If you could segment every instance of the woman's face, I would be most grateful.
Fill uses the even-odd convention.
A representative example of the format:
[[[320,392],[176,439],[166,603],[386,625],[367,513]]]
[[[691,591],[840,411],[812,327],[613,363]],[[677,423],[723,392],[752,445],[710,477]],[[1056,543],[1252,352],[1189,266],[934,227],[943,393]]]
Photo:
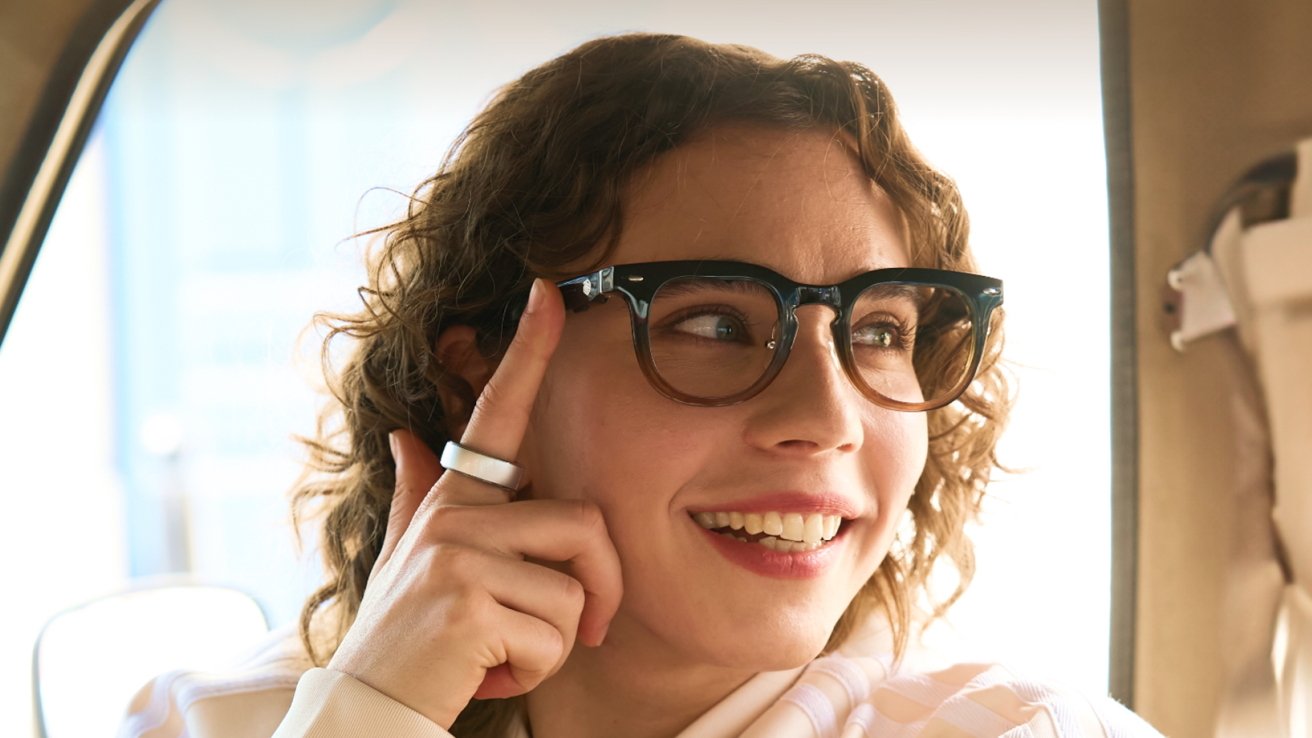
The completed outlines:
[[[664,398],[647,383],[634,355],[627,309],[619,298],[566,318],[563,336],[546,376],[520,458],[531,476],[533,497],[585,498],[599,504],[622,562],[624,597],[607,641],[616,644],[644,642],[677,659],[754,671],[794,667],[821,651],[841,613],[882,561],[926,459],[927,434],[925,414],[891,411],[872,404],[851,384],[837,360],[829,325],[835,316],[828,306],[806,306],[798,309],[799,334],[787,363],[775,381],[756,397],[739,405],[715,408],[689,407]],[[889,199],[865,177],[845,140],[822,131],[793,132],[753,127],[724,127],[666,154],[634,178],[627,197],[623,235],[609,264],[706,258],[756,262],[802,283],[833,284],[869,270],[910,265],[899,216]],[[767,522],[771,513],[844,517],[838,536],[809,553],[782,553],[705,528],[696,513],[753,513]]]

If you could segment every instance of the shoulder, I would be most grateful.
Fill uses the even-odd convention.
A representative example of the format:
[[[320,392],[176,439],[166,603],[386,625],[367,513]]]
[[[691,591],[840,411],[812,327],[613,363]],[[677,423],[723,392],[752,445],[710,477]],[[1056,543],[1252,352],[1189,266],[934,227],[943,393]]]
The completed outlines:
[[[1114,736],[1129,738],[1155,738],[1161,735],[1140,718],[1108,697],[1089,697],[1077,691],[1023,678],[997,664],[967,663],[925,672],[892,672],[886,659],[832,653],[813,662],[781,700],[807,720],[815,735],[846,735],[854,728],[857,735],[901,735],[908,736],[955,735],[973,738],[996,738],[1000,736],[1030,736],[1034,738],[1103,738]]]
[[[157,677],[143,687],[131,702],[119,731],[119,738],[174,738],[185,735],[193,738],[263,736],[272,735],[289,708],[299,679],[312,665],[301,644],[295,627],[272,632],[235,670],[222,673],[175,671]]]

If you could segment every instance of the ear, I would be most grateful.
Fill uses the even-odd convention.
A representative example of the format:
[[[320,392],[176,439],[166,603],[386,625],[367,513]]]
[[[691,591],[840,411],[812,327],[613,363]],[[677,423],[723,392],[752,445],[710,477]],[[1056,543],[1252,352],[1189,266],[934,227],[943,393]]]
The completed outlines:
[[[475,398],[480,394],[496,368],[494,363],[482,355],[478,348],[477,333],[473,327],[465,325],[453,325],[442,331],[435,343],[434,352],[439,363],[449,372],[464,380],[472,392],[471,398]],[[448,434],[457,440],[462,436],[473,407],[468,400],[439,385],[438,392],[448,420]]]

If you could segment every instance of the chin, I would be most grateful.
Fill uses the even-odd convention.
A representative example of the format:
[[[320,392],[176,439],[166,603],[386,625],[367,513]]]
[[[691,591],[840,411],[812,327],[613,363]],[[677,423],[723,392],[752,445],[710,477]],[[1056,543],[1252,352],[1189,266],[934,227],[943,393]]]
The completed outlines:
[[[722,628],[716,628],[709,641],[702,644],[705,660],[727,668],[740,669],[751,672],[788,670],[802,666],[819,656],[827,644],[838,616],[828,619],[818,619],[813,612],[794,618],[787,617],[787,613],[779,612],[776,617],[739,620]]]
[[[828,639],[820,638],[799,640],[784,644],[776,642],[775,648],[754,650],[744,653],[722,654],[718,661],[724,666],[751,672],[780,671],[794,669],[805,665],[820,655]]]

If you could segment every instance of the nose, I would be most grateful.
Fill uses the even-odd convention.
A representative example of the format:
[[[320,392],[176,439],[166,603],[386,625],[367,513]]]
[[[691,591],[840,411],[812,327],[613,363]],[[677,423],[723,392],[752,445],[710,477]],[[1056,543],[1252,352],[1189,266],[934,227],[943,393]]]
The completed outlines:
[[[763,450],[797,456],[817,456],[829,453],[850,453],[862,447],[864,432],[862,417],[869,404],[852,384],[840,363],[830,325],[835,316],[833,309],[822,305],[810,305],[797,309],[798,331],[788,359],[773,382],[747,404],[752,412],[744,432],[747,443]]]

